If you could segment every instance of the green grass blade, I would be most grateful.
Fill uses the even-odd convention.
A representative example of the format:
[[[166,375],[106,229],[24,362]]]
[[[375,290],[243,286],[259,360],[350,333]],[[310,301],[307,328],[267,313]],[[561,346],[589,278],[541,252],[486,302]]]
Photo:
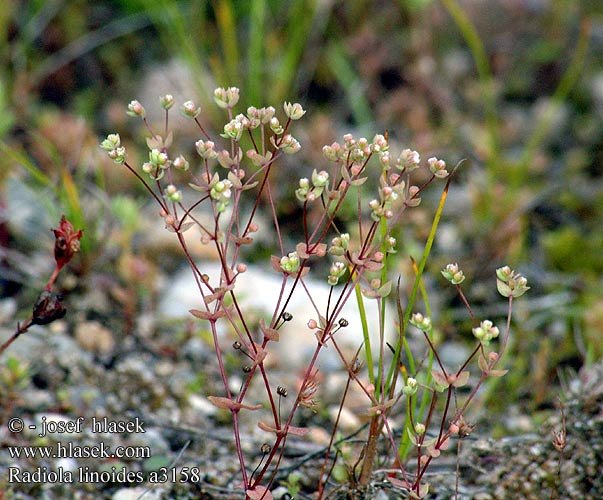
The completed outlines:
[[[366,314],[366,310],[364,304],[364,300],[359,283],[357,283],[355,287],[356,300],[360,316],[364,343],[364,348],[370,382],[374,385],[375,381],[373,360],[368,325]]]
[[[316,0],[296,0],[288,10],[290,14],[286,30],[287,30],[286,43],[283,56],[275,73],[276,78],[272,83],[272,99],[277,102],[281,102],[287,99],[288,95],[291,91],[294,79],[299,70],[301,58],[309,38],[309,34],[316,10]]]
[[[36,182],[45,187],[52,186],[52,180],[37,167],[33,163],[29,157],[6,144],[4,141],[0,141],[0,150],[6,158],[20,165],[27,170],[34,180]],[[9,169],[3,165],[8,165],[8,162],[3,163],[2,170]]]
[[[253,105],[259,107],[264,105],[262,89],[263,87],[263,79],[266,74],[266,68],[267,62],[264,57],[265,29],[266,7],[266,0],[251,0],[250,5],[250,16],[249,41],[247,61],[248,66],[247,77],[248,77],[246,91],[249,97],[249,102]]]
[[[494,88],[494,80],[485,48],[475,27],[456,0],[440,0],[455,22],[461,34],[465,40],[472,55],[478,74],[481,86],[482,97],[485,111],[486,126],[490,143],[489,147],[490,154],[488,159],[489,167],[489,172],[493,174],[500,155],[499,132],[499,120],[496,103],[496,98]]]
[[[362,81],[360,79],[342,45],[340,41],[332,41],[328,46],[326,54],[334,75],[339,83],[345,91],[346,97],[356,123],[361,125],[372,122],[373,118],[369,103],[364,94]]]
[[[589,45],[590,24],[589,20],[584,20],[581,26],[580,35],[572,60],[569,65],[552,97],[550,102],[546,110],[541,116],[534,129],[528,141],[517,171],[522,174],[520,179],[517,179],[517,185],[522,184],[525,180],[525,176],[527,172],[527,168],[532,161],[535,154],[549,130],[554,116],[557,111],[577,82],[585,63],[587,53]]]
[[[458,164],[449,177],[442,193],[432,224],[419,266],[405,313],[403,322],[400,326],[401,332],[400,338],[396,344],[395,355],[395,359],[400,359],[400,351],[402,346],[402,342],[416,299],[419,289],[424,269],[432,247],[446,200],[451,180],[455,171],[458,167]],[[395,380],[397,376],[398,366],[392,365],[389,370],[386,387],[391,391],[395,390]]]
[[[409,415],[411,411],[415,422],[422,422],[425,411],[428,405],[431,401],[432,396],[430,391],[424,391],[421,400],[418,411],[416,407],[418,398],[414,398],[412,407],[408,407],[405,425],[410,425]],[[419,289],[425,308],[425,316],[432,318],[432,313],[429,298],[423,280],[419,278]],[[398,452],[400,457],[405,460],[411,448],[411,443],[407,432],[403,432],[401,441]],[[431,374],[434,360],[434,353],[430,348],[428,356],[426,372],[425,385],[429,386],[432,380]],[[419,274],[419,270],[414,259],[412,263],[416,278]],[[433,328],[429,334],[430,339],[432,343],[434,342],[433,333]],[[414,365],[412,371],[414,374]],[[408,350],[408,343],[406,347]]]
[[[240,58],[238,46],[238,41],[236,21],[236,15],[231,0],[220,0],[216,5],[215,9],[216,19],[223,52],[223,57],[222,61],[226,71],[228,82],[220,82],[220,84],[228,86],[235,85],[242,80],[239,73],[240,65]]]

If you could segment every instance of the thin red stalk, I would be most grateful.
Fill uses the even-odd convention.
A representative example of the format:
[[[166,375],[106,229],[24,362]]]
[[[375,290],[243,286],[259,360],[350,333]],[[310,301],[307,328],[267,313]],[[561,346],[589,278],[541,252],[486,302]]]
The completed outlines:
[[[309,238],[310,241],[317,237],[316,235],[321,227],[323,228],[320,234],[317,238],[316,246],[322,241],[334,220],[337,214],[349,188],[347,186],[345,190],[340,196],[331,215],[328,214],[328,207],[331,205],[332,201],[330,200],[320,219],[316,225],[315,229],[312,233]],[[327,221],[323,226],[323,221],[328,217]]]
[[[247,223],[243,232],[243,234],[247,234],[249,228],[255,217],[256,212],[259,206],[261,199],[261,194],[268,180],[269,174],[271,169],[272,163],[270,163],[265,170],[264,175],[257,194],[256,199]],[[273,158],[276,153],[273,152],[272,154]]]
[[[281,282],[281,287],[279,292],[277,301],[270,324],[271,327],[276,327],[277,323],[282,316],[283,311],[279,313],[281,309],[280,305],[282,300],[283,299],[287,281],[287,276],[285,273]]]
[[[248,129],[247,131],[250,139],[251,140],[255,151],[259,153],[259,149],[256,143],[252,133],[251,129]],[[263,131],[263,126],[262,129]]]
[[[470,356],[466,359],[464,363],[459,369],[456,373],[457,376],[466,368],[474,357],[479,351],[483,349],[482,344],[478,343],[472,352]]]
[[[429,345],[429,346],[435,357],[445,377],[449,377],[440,359],[436,349],[431,340],[427,334],[426,331],[422,330],[422,332]]]
[[[261,184],[253,207],[246,226],[244,232],[246,234],[258,208],[261,200],[261,194],[263,191],[264,187],[268,181],[270,170],[273,162],[279,151],[278,148],[282,142],[283,137],[286,133],[291,121],[289,118],[284,128],[283,134],[275,141],[276,149],[272,152],[268,167],[266,169],[264,177]]]
[[[266,392],[268,396],[270,404],[274,419],[276,429],[280,429],[279,415],[276,407],[271,389],[271,386],[269,382],[265,368],[263,363],[259,363],[259,369],[265,384]],[[265,347],[266,342],[265,340],[264,347]]]
[[[363,236],[362,212],[362,186],[358,186],[357,193],[357,213],[358,225],[359,237],[360,241],[364,241]]]
[[[233,432],[235,436],[235,446],[241,470],[243,483],[247,485],[247,472],[240,439],[240,432],[239,425],[238,412],[233,412]]]
[[[153,130],[146,118],[147,117],[143,117],[142,119],[145,126],[153,138],[156,135]]]
[[[510,295],[508,305],[508,312],[507,316],[506,329],[497,359],[489,363],[489,369],[491,370],[495,368],[495,367],[503,356],[506,348],[510,331],[510,325],[512,309],[512,297]],[[463,414],[481,386],[487,377],[487,373],[483,373],[467,398],[464,404],[459,411],[455,415],[459,416]]]
[[[451,396],[454,389],[453,386],[449,386],[448,389],[447,397],[443,414],[441,419],[441,423],[437,441],[435,445],[440,445],[444,431],[444,427],[450,406]]]
[[[396,450],[397,446],[395,440],[394,434],[390,427],[387,415],[383,414],[383,423],[386,429],[392,450]],[[410,484],[406,470],[400,460],[398,453],[394,453],[396,466],[400,471],[405,481]]]
[[[0,346],[0,354],[2,354],[20,335],[26,332],[31,325],[31,318],[26,321],[23,325],[17,324],[17,328],[11,337]]]
[[[52,287],[62,267],[60,267],[57,263],[54,270],[45,287],[46,290],[51,290]]]
[[[123,165],[130,170],[130,172],[134,174],[152,196],[163,209],[167,212],[167,205],[165,205],[162,199],[157,196],[153,190],[147,183],[144,179],[134,168],[129,165],[127,161],[124,161]]]
[[[272,184],[268,183],[266,189],[271,210],[273,216],[273,220],[274,226],[277,236],[277,242],[278,240],[280,250],[282,256],[284,253],[283,244],[277,213],[272,194],[271,185]]]
[[[308,202],[304,201],[302,208],[302,222],[303,224],[304,240],[307,247],[309,244],[308,226],[307,223],[307,206]]]
[[[317,345],[310,361],[306,368],[303,379],[302,378],[301,388],[292,406],[285,424],[281,427],[282,435],[286,435],[288,427],[290,426],[293,418],[301,402],[301,395],[311,376],[313,376],[314,369],[318,356],[323,345],[322,339]],[[274,456],[275,451],[274,447],[266,462],[262,468],[256,479],[256,484],[258,484],[270,465]],[[332,326],[331,322],[328,321],[324,331],[323,338],[327,335]],[[281,438],[281,434],[278,434],[275,448],[280,442]],[[352,376],[356,379],[355,375]]]
[[[177,227],[177,231],[180,231],[182,225],[188,216],[202,231],[204,231],[208,236],[213,234],[206,228],[204,226],[198,219],[193,216],[191,212],[198,206],[203,202],[209,198],[209,195],[203,197],[196,202],[192,205],[190,207],[186,208],[181,204],[178,205],[185,211],[180,219]]]
[[[435,175],[432,175],[432,177],[422,185],[419,189],[413,196],[413,198],[416,198],[423,190],[427,188],[427,186],[433,182],[435,178]]]
[[[469,303],[468,302],[461,288],[460,284],[456,284],[456,288],[462,301],[466,307],[472,319],[474,324],[476,324],[476,318]]]
[[[319,477],[318,486],[318,490],[317,495],[319,499],[321,499],[326,481],[323,483],[322,479],[325,473],[329,455],[334,442],[336,432],[339,426],[339,423],[344,403],[350,386],[351,378],[348,374],[348,376],[338,410],[337,416],[333,426],[333,429],[331,433],[329,442],[325,452],[325,455],[322,463],[321,470]]]
[[[204,135],[207,140],[210,140],[211,138],[204,128],[201,124],[197,117],[195,117],[194,120],[197,125],[201,131]]]
[[[437,392],[433,392],[433,396],[430,405],[429,411],[428,411],[425,423],[425,428],[429,428],[435,410],[435,406],[438,398]],[[452,391],[451,386],[448,387],[445,414],[447,413],[447,409],[449,405],[451,393]]]
[[[268,482],[267,489],[268,490],[270,489],[276,477],[276,474],[280,466],[281,461],[284,454],[285,446],[287,438],[287,434],[284,434],[282,438],[282,443],[277,439],[278,445],[275,443],[274,449],[278,447],[280,451],[272,474]],[[265,493],[260,500],[262,500],[266,493]]]

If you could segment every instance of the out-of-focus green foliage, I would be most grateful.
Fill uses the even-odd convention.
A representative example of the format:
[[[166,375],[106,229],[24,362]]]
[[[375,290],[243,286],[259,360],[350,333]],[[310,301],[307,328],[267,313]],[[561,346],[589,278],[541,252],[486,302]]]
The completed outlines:
[[[251,0],[247,2],[236,2],[231,0],[179,2],[174,0],[160,0],[156,2],[137,0],[123,2],[123,7],[133,12],[143,12],[151,19],[169,56],[178,58],[186,63],[192,75],[206,114],[212,113],[215,108],[210,102],[214,87],[220,86],[238,86],[247,97],[248,101],[262,107],[267,102],[282,102],[294,95],[313,78],[312,52],[320,49],[320,42],[331,13],[331,3],[302,0],[275,1],[271,0]],[[217,113],[213,118],[218,119]]]

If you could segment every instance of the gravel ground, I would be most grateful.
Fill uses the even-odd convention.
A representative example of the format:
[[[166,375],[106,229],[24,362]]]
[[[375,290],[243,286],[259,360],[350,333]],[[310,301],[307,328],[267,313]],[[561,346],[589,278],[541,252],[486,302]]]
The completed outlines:
[[[119,335],[118,321],[57,322],[45,328],[33,328],[10,347],[4,356],[18,361],[17,366],[26,371],[19,380],[11,379],[6,362],[1,369],[0,499],[188,499],[242,499],[238,486],[237,462],[227,417],[211,405],[203,394],[219,394],[218,379],[210,348],[197,336],[187,332],[187,321],[160,324],[153,318],[139,318],[134,335]],[[603,463],[603,365],[597,365],[573,381],[566,394],[567,442],[558,476],[559,454],[553,446],[551,431],[561,429],[559,417],[541,426],[542,433],[495,440],[472,435],[462,441],[459,463],[459,498],[479,500],[498,499],[536,499],[551,498],[594,499],[603,498],[603,480],[599,473]],[[324,415],[307,415],[307,424],[313,432],[301,442],[291,438],[273,486],[274,498],[289,499],[285,484],[290,472],[300,473],[298,499],[312,498],[325,451]],[[456,475],[456,445],[447,455],[439,458],[430,470],[431,498],[444,499],[454,498]],[[384,473],[376,472],[370,489],[363,492],[332,482],[329,498],[403,499],[403,493],[386,482]],[[262,435],[253,421],[243,419],[243,447],[252,464],[260,462]],[[50,446],[57,457],[15,457],[16,452],[24,453],[33,446],[40,450]],[[352,413],[343,430],[350,435],[361,424]],[[123,457],[105,456],[121,449],[134,456]],[[282,372],[279,377],[294,385],[294,375]],[[0,338],[7,338],[12,331],[2,328]],[[326,394],[322,403],[328,406],[331,395]]]

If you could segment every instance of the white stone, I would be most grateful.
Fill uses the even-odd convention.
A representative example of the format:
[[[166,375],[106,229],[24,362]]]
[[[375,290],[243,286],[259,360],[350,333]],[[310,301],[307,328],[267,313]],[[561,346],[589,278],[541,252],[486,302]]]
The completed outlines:
[[[280,342],[269,342],[269,354],[275,362],[284,363],[294,368],[302,368],[307,365],[317,345],[317,341],[313,331],[308,328],[307,324],[310,319],[318,320],[320,315],[324,316],[329,299],[329,287],[326,282],[306,276],[303,281],[305,288],[299,283],[286,309],[294,318],[280,327]],[[272,269],[262,269],[256,266],[249,265],[247,271],[237,277],[235,289],[237,299],[242,310],[249,312],[249,317],[261,315],[268,324],[274,311],[282,284],[282,276]],[[159,306],[159,314],[169,318],[187,317],[190,309],[203,309],[203,302],[191,270],[187,268],[179,272],[166,283]],[[335,333],[335,338],[350,360],[363,341],[362,329],[355,295],[353,291],[338,317],[347,319],[350,325]],[[379,316],[376,299],[364,299],[373,351],[378,353]],[[320,355],[320,369],[328,371],[341,367],[340,358],[332,345],[328,345]],[[220,266],[214,261],[199,266],[201,272],[208,275],[212,286],[218,286]],[[335,303],[343,287],[337,286],[330,304]],[[236,339],[232,337],[223,340],[225,349]],[[393,323],[390,314],[386,321],[386,333]],[[289,290],[294,279],[288,279],[287,290]],[[393,313],[394,307],[390,303],[389,311]],[[391,334],[386,334],[386,339],[392,338]]]
[[[111,498],[113,500],[137,500],[142,497],[145,500],[159,500],[161,495],[149,487],[140,487],[128,488],[122,488],[115,492]]]

